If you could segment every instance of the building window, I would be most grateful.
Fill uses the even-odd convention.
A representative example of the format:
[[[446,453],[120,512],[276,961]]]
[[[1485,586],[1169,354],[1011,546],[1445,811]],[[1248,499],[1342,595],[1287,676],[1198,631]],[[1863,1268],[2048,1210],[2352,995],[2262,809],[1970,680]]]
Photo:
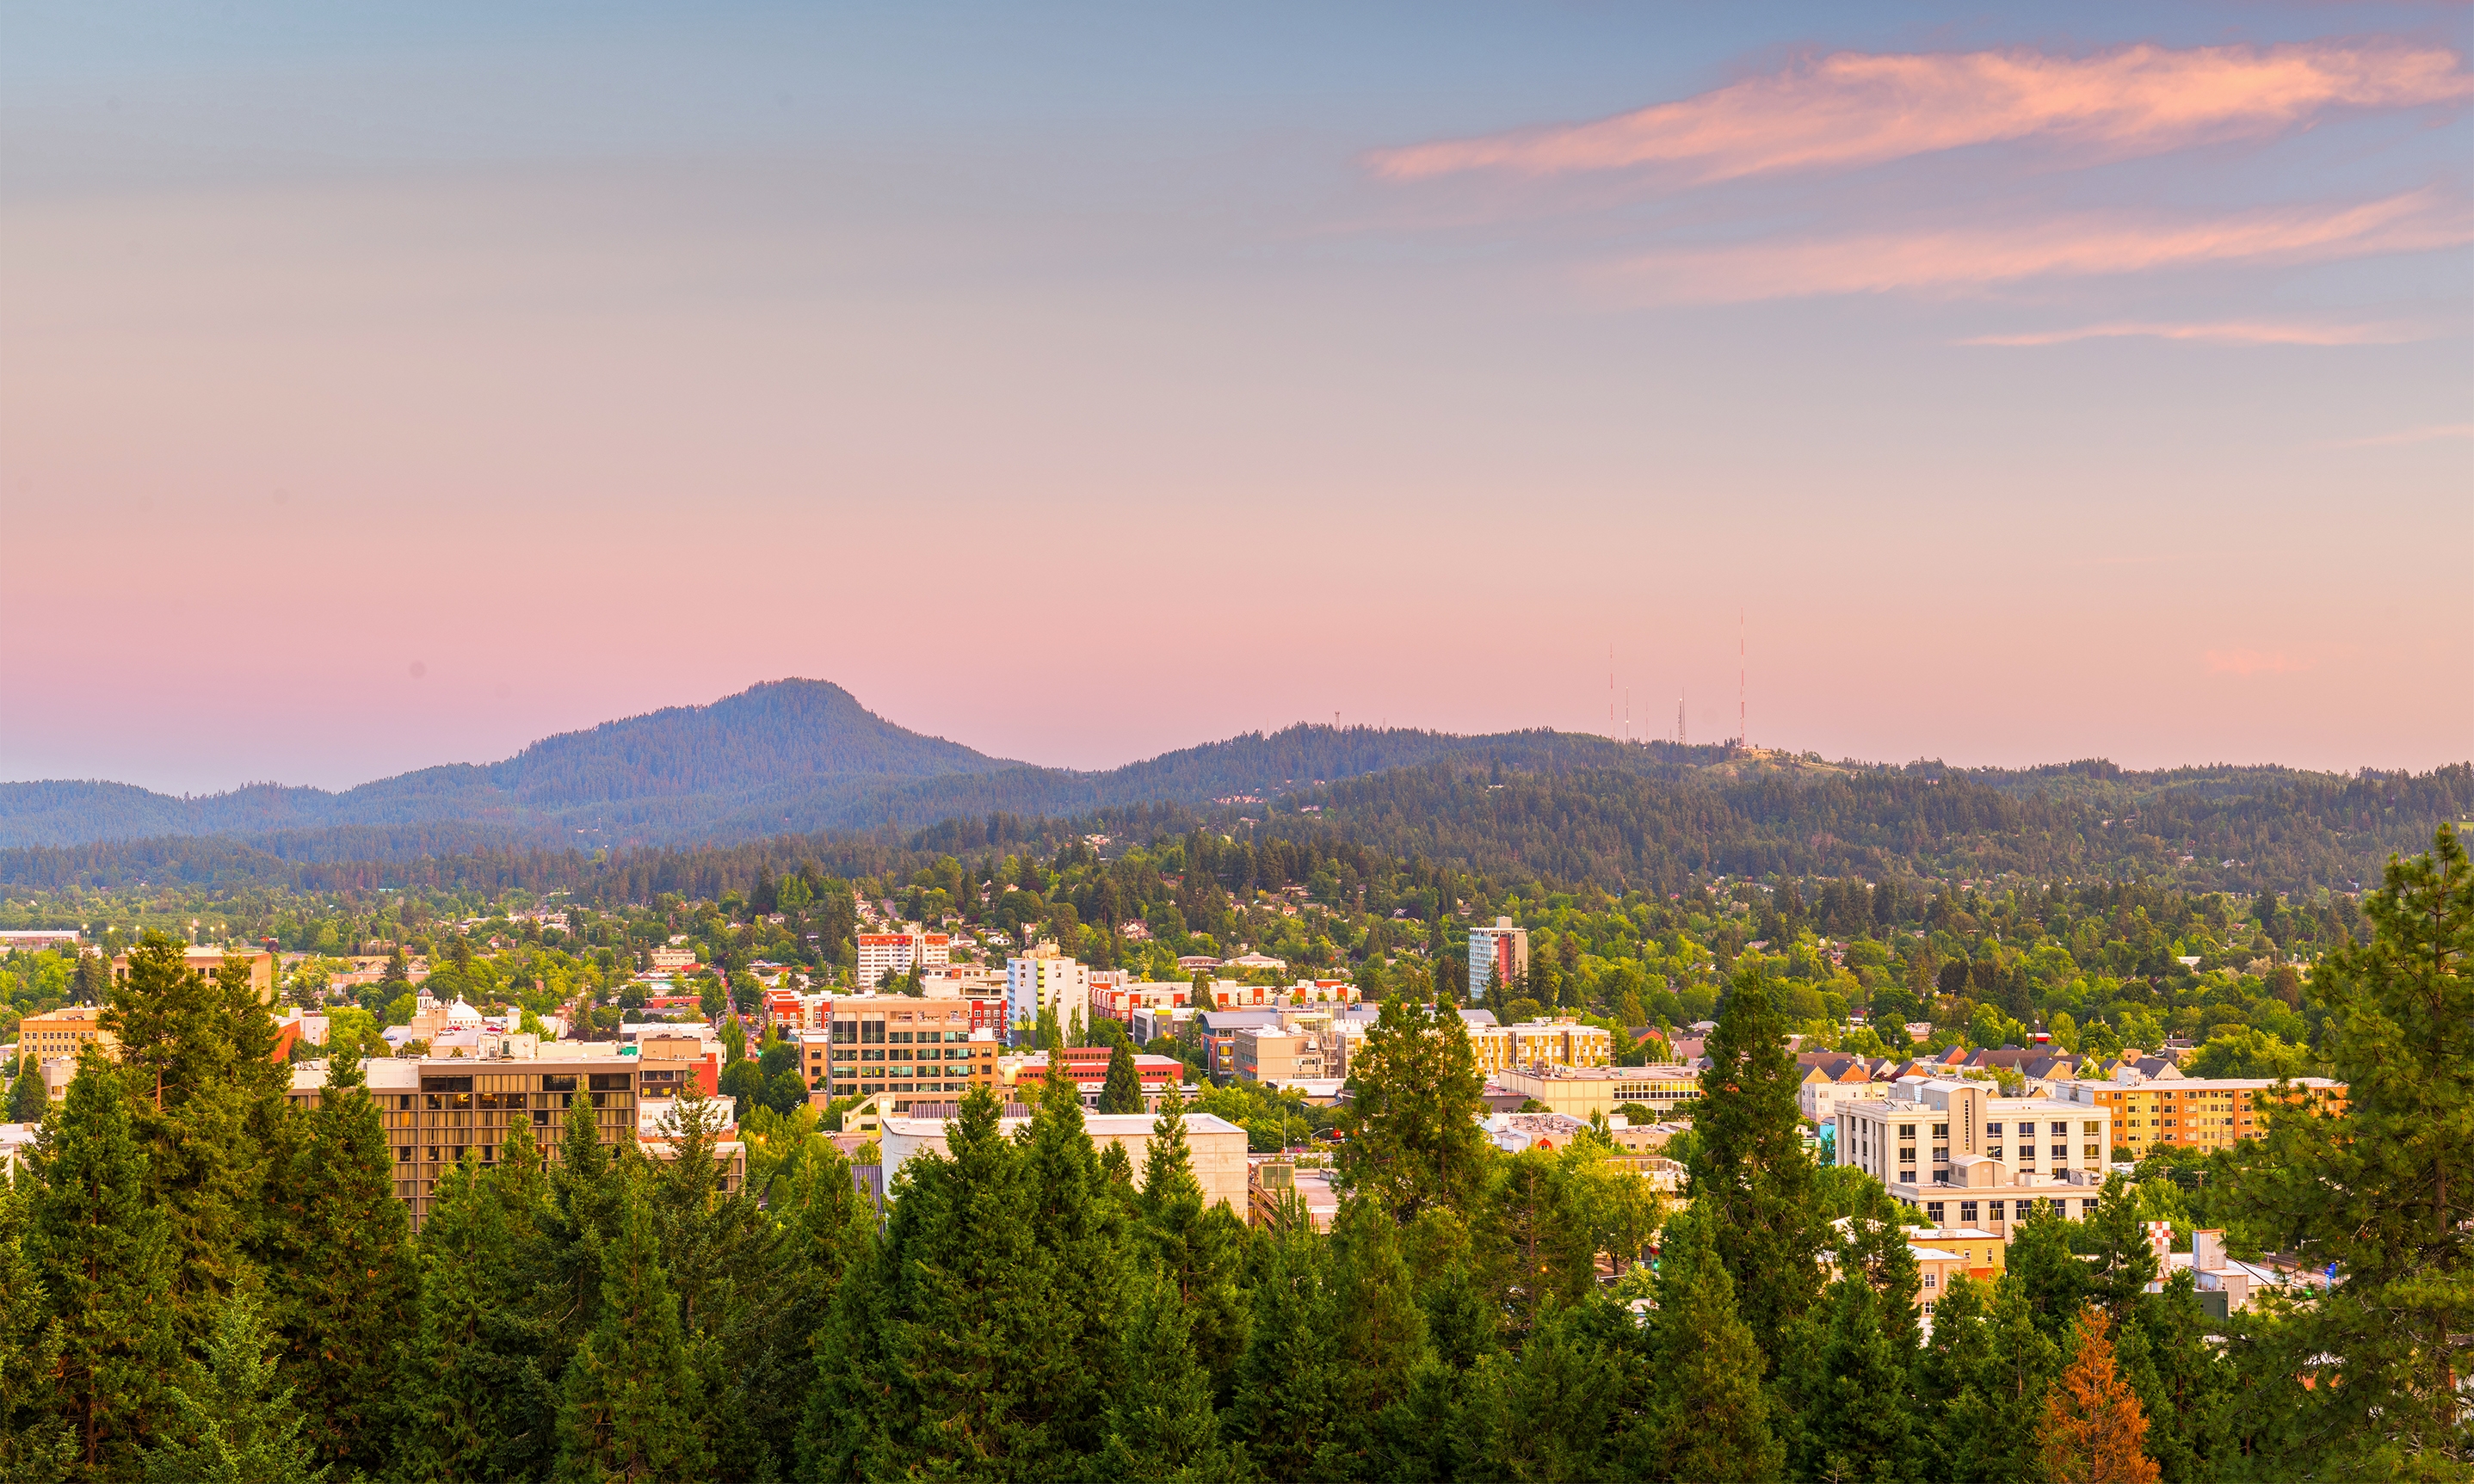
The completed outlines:
[[[1943,1202],[1928,1202],[1925,1206],[1925,1212],[1928,1221],[1937,1228],[1943,1225],[1946,1208]]]
[[[2005,1202],[1999,1200],[1989,1201],[1989,1219],[1999,1222],[2004,1219],[2005,1208]]]
[[[1905,1140],[1912,1140],[1916,1137],[1917,1126],[1913,1124],[1903,1124],[1899,1126],[1899,1137]]]
[[[1922,1286],[1928,1291],[1937,1287],[1937,1274],[1930,1272],[1927,1272],[1922,1277]]]
[[[2055,1121],[2050,1125],[2050,1134],[2058,1137],[2067,1137],[2070,1131],[2068,1121]]]
[[[2050,1155],[2053,1161],[2057,1163],[2068,1163],[2068,1145],[2052,1145],[2050,1149]]]
[[[1968,1201],[1959,1203],[1959,1219],[1962,1226],[1972,1226],[1978,1220],[1978,1202]]]

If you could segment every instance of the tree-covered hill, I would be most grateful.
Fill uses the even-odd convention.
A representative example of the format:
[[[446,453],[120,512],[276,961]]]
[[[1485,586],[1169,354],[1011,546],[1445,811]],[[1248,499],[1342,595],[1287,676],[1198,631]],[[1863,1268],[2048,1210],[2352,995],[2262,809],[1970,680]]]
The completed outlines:
[[[228,836],[284,858],[302,860],[400,859],[447,850],[516,847],[612,848],[744,840],[789,832],[921,826],[993,811],[1058,818],[1127,805],[1269,799],[1331,780],[1472,753],[1516,767],[1562,766],[1586,756],[1613,765],[1682,767],[1687,757],[1714,763],[1724,750],[1627,749],[1604,739],[1540,731],[1465,737],[1413,730],[1302,726],[1188,748],[1112,770],[1086,773],[1011,762],[889,724],[830,682],[791,680],[764,684],[708,706],[675,707],[543,740],[500,763],[429,768],[340,792],[265,784],[201,798],[173,798],[120,783],[60,780],[0,784],[0,847],[69,847],[176,836]]]
[[[1334,783],[1283,805],[1265,827],[1287,837],[1324,833],[1405,857],[1422,857],[1492,874],[1675,891],[1692,874],[1978,878],[2009,873],[2039,879],[2163,879],[2199,890],[2351,890],[2375,879],[2389,853],[2416,850],[2440,823],[2474,817],[2474,766],[2349,778],[2279,769],[2184,769],[2135,775],[2100,763],[2027,771],[1861,768],[1781,759],[1747,768],[1648,770],[1597,766],[1530,770],[1438,762]]]

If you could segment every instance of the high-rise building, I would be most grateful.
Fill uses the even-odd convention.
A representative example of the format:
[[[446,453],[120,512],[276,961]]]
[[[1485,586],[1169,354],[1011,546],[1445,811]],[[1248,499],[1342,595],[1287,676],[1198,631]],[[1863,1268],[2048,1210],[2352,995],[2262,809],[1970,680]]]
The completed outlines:
[[[1064,955],[1054,941],[1042,941],[1021,955],[1007,960],[1006,991],[1008,1012],[1016,1027],[1034,1022],[1043,1008],[1055,1014],[1061,1028],[1079,1008],[1088,1017],[1090,970],[1074,958]]]
[[[951,960],[951,939],[949,933],[926,931],[919,923],[910,923],[895,931],[860,932],[856,937],[856,986],[863,990],[879,987],[887,971],[907,976],[915,967],[923,969],[948,965]]]
[[[1510,917],[1498,917],[1492,928],[1472,928],[1468,942],[1468,998],[1472,1003],[1484,999],[1491,973],[1498,974],[1506,989],[1518,984],[1529,968],[1529,947],[1526,930],[1514,925]]]

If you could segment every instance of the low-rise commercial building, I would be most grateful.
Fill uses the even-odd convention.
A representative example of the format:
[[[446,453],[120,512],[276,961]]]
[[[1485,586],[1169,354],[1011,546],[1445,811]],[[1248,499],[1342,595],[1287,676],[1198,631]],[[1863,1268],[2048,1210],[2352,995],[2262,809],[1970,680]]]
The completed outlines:
[[[906,1103],[910,1096],[932,1093],[949,1101],[974,1087],[996,1084],[1001,1042],[995,1031],[973,1028],[977,1017],[972,1000],[917,998],[894,993],[836,996],[823,1013],[824,1026],[800,1038],[803,1071],[812,1089],[836,1097],[892,1094]]]
[[[94,1045],[108,1060],[118,1061],[118,1041],[113,1032],[99,1025],[100,1007],[74,1005],[24,1017],[19,1023],[17,1053],[20,1062],[39,1064],[64,1058],[73,1064],[85,1047]]]
[[[1838,1111],[1837,1161],[1863,1169],[1935,1229],[1957,1227],[1988,1231],[2006,1239],[2040,1202],[2064,1216],[2083,1217],[2095,1209],[2111,1152],[2109,1116],[2102,1109],[2055,1099],[1997,1097],[1990,1084],[1953,1079],[1903,1077],[1884,1100],[1844,1104]]]
[[[1496,1085],[1543,1105],[1550,1112],[1587,1120],[1591,1114],[1610,1115],[1628,1104],[1643,1107],[1660,1116],[1698,1097],[1698,1072],[1694,1068],[1674,1065],[1639,1066],[1548,1065],[1500,1071],[1492,1078]]]
[[[2292,1093],[2279,1093],[2273,1079],[2200,1079],[2184,1077],[2176,1066],[2160,1059],[2143,1065],[2124,1063],[2107,1079],[2073,1079],[2053,1084],[2053,1096],[2079,1106],[2102,1108],[2112,1118],[2118,1143],[2136,1160],[2157,1145],[2211,1150],[2224,1148],[2264,1132],[2266,1115],[2282,1096],[2303,1101],[2324,1113],[2341,1113],[2346,1105],[2346,1086],[2324,1078],[2301,1078],[2291,1081]]]
[[[268,950],[234,949],[199,945],[183,946],[183,965],[188,969],[210,978],[221,971],[228,959],[238,959],[246,966],[251,986],[260,1003],[273,1003],[277,956]],[[125,952],[113,958],[112,975],[115,982],[126,980],[131,957]]]
[[[1237,1080],[1277,1086],[1322,1079],[1325,1068],[1322,1039],[1305,1030],[1283,1027],[1245,1027],[1236,1032],[1234,1064]]]

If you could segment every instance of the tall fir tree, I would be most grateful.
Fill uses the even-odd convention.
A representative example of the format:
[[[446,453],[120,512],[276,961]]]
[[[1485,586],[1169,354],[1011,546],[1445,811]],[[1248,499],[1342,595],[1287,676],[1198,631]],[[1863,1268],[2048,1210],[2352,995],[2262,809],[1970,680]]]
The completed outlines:
[[[1123,1350],[1117,1370],[1124,1379],[1108,1399],[1097,1477],[1111,1484],[1243,1484],[1250,1478],[1242,1452],[1220,1440],[1211,1374],[1192,1346],[1189,1313],[1174,1281],[1163,1271],[1138,1271],[1127,1300],[1128,1317],[1119,1340]]]
[[[1928,1448],[1909,1389],[1916,1358],[1912,1346],[1900,1343],[1901,1326],[1883,1322],[1892,1309],[1910,1313],[1908,1294],[1878,1291],[1860,1267],[1843,1272],[1830,1286],[1819,1304],[1788,1330],[1789,1352],[1782,1368],[1783,1392],[1793,1399],[1794,1412],[1786,1427],[1790,1460],[1797,1477],[1890,1481],[1925,1479]]]
[[[665,1484],[707,1479],[709,1461],[699,1424],[701,1390],[675,1298],[660,1261],[659,1221],[643,1188],[642,1175],[622,1173],[617,1224],[602,1257],[602,1293],[595,1326],[570,1361],[561,1389],[559,1480],[594,1484],[616,1478]]]
[[[2264,1137],[2236,1145],[2231,1191],[2236,1213],[2252,1232],[2343,1279],[2334,1289],[2291,1304],[2269,1295],[2258,1320],[2244,1327],[2244,1428],[2250,1451],[2329,1472],[2430,1474],[2474,1467],[2474,1424],[2463,1405],[2463,1381],[2474,1366],[2474,869],[2455,829],[2442,825],[2427,856],[2389,863],[2382,887],[2364,899],[2370,939],[2336,949],[2312,970],[2308,992],[2328,1016],[2319,1052],[2346,1091],[2341,1113],[2296,1089],[2266,1113]]]
[[[1144,1105],[1142,1085],[1130,1044],[1120,1040],[1112,1047],[1098,1110],[1104,1113],[1120,1114],[1142,1113]]]
[[[1165,1091],[1155,1117],[1137,1205],[1141,1236],[1176,1292],[1187,1321],[1189,1344],[1213,1378],[1215,1395],[1224,1397],[1246,1336],[1248,1309],[1239,1287],[1248,1240],[1248,1231],[1225,1203],[1208,1203],[1193,1169],[1181,1097],[1173,1086]]]
[[[319,1462],[319,1448],[303,1434],[304,1421],[292,1387],[278,1384],[278,1363],[269,1352],[281,1343],[262,1323],[255,1299],[244,1294],[224,1305],[201,1361],[190,1366],[181,1383],[167,1389],[159,1438],[145,1452],[141,1469],[146,1484],[326,1484],[334,1466]]]
[[[162,1218],[167,1248],[170,1316],[175,1334],[189,1352],[201,1353],[225,1302],[258,1285],[257,1256],[269,1245],[266,1147],[285,1114],[281,1095],[289,1075],[264,1057],[272,1037],[243,964],[234,958],[212,978],[188,968],[179,942],[151,932],[131,954],[129,972],[116,982],[111,1004],[99,1020],[118,1038],[124,1078],[130,1084],[132,1126],[147,1152],[147,1200]]]
[[[966,1093],[948,1131],[949,1157],[916,1155],[903,1166],[885,1233],[867,1263],[841,1284],[798,1443],[798,1478],[810,1482],[883,1476],[1057,1478],[1069,1473],[1082,1455],[1061,1446],[1052,1423],[1058,1388],[1083,1394],[1069,1330],[1055,1321],[1051,1274],[1059,1257],[1036,1233],[1029,1151],[1001,1131],[1002,1106],[989,1089]]]
[[[36,1186],[27,1212],[25,1243],[30,1265],[49,1301],[58,1346],[53,1395],[59,1416],[72,1427],[77,1480],[131,1478],[181,1353],[169,1304],[168,1257],[162,1220],[147,1196],[147,1155],[135,1133],[123,1076],[89,1046],[60,1106],[43,1126],[29,1163]]]
[[[1803,1149],[1796,1093],[1797,1067],[1786,1047],[1787,1024],[1761,974],[1748,967],[1735,973],[1718,1026],[1704,1045],[1710,1065],[1700,1076],[1688,1192],[1696,1209],[1710,1212],[1713,1240],[1731,1275],[1741,1316],[1774,1364],[1786,1330],[1812,1306],[1822,1287],[1818,1257],[1827,1233],[1814,1196],[1814,1165]]]
[[[1657,1282],[1657,1306],[1652,1323],[1654,1363],[1662,1380],[1645,1422],[1648,1437],[1640,1460],[1647,1477],[1675,1484],[1765,1484],[1784,1477],[1784,1450],[1771,1424],[1769,1400],[1761,1379],[1769,1364],[1736,1308],[1734,1282],[1708,1228],[1716,1215],[1697,1208],[1668,1222]]]
[[[2042,1434],[2045,1473],[2050,1484],[2155,1484],[2159,1477],[2158,1464],[2143,1450],[2147,1424],[2135,1393],[2118,1372],[2105,1310],[2090,1304],[2073,1320],[2070,1361],[2048,1390]]]
[[[2036,1325],[2022,1284],[2005,1279],[1990,1288],[1960,1274],[1938,1300],[1930,1347],[1919,1363],[1920,1391],[1934,1424],[1935,1446],[1947,1460],[1951,1476],[1992,1484],[2041,1484],[2044,1476],[2039,1437],[2047,1387],[2060,1368],[2059,1349]]]
[[[1337,1301],[1332,1287],[1329,1244],[1293,1205],[1294,1216],[1281,1222],[1267,1242],[1253,1286],[1253,1306],[1246,1348],[1238,1366],[1233,1404],[1225,1421],[1229,1433],[1268,1477],[1289,1479],[1346,1474],[1347,1442],[1336,1436],[1342,1406]]]
[[[1352,1054],[1347,1084],[1350,1099],[1338,1163],[1339,1182],[1346,1190],[1374,1201],[1397,1222],[1413,1222],[1421,1211],[1439,1207],[1468,1214],[1480,1191],[1491,1150],[1478,1121],[1483,1085],[1463,1020],[1450,1009],[1433,1010],[1395,998],[1386,1000],[1362,1050]]]
[[[31,1178],[17,1185],[0,1180],[0,1480],[12,1484],[55,1484],[67,1475],[77,1455],[70,1428],[55,1412],[54,1387],[59,1376],[61,1336],[51,1316],[43,1284],[25,1250],[24,1231],[34,1185]]]
[[[449,1170],[437,1185],[418,1247],[418,1315],[399,1370],[394,1472],[405,1479],[462,1481],[538,1479],[546,1476],[557,1457],[560,1366],[566,1352],[558,1332],[565,1289],[553,1281],[544,1230],[547,1214],[538,1176],[508,1161],[487,1171],[470,1158]],[[511,1127],[510,1143],[518,1160],[529,1150],[529,1128]]]
[[[373,1472],[386,1461],[391,1424],[383,1409],[395,1400],[397,1350],[418,1321],[413,1247],[404,1207],[393,1192],[393,1157],[379,1110],[368,1090],[355,1048],[345,1048],[329,1060],[327,1084],[280,1194],[291,1203],[283,1261],[268,1274],[283,1318],[287,1374],[319,1458]]]

